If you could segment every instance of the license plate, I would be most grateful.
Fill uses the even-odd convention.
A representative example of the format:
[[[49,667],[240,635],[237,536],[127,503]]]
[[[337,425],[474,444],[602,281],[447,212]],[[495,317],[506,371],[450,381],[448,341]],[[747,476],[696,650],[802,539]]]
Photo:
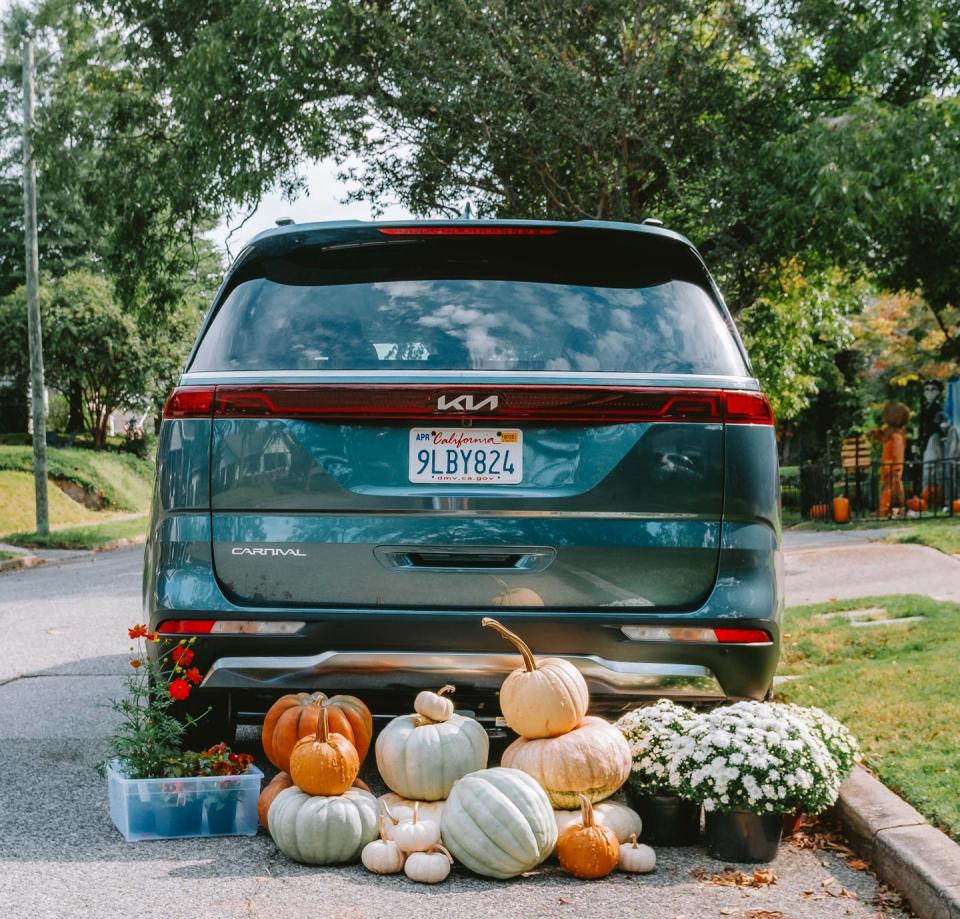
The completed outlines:
[[[522,431],[511,429],[441,428],[415,428],[410,431],[409,448],[409,480],[414,483],[434,483],[486,485],[517,484],[522,481]]]

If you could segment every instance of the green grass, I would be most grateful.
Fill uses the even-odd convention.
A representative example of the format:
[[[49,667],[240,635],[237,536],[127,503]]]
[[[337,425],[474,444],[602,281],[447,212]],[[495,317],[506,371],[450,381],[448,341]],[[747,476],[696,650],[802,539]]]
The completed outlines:
[[[0,535],[35,528],[35,484],[32,472],[0,471]],[[72,499],[51,483],[48,489],[48,502],[50,523],[53,528],[98,523],[110,517],[109,513],[94,511]],[[10,541],[5,535],[0,540]]]
[[[14,553],[10,553],[5,551],[0,551],[0,561],[4,561],[12,559],[18,557]]]
[[[106,504],[112,509],[137,512],[144,511],[149,504],[154,470],[153,464],[130,454],[101,452],[74,448],[49,448],[47,452],[48,472],[50,477],[75,483],[87,491],[102,492]],[[26,446],[0,445],[0,471],[33,472],[32,449]],[[3,522],[0,518],[0,532],[3,532]]]
[[[860,738],[867,766],[932,821],[960,839],[960,786],[956,778],[960,765],[960,613],[960,605],[912,596],[862,598],[787,610],[781,674],[797,675],[797,679],[778,685],[777,697],[807,705],[819,706],[840,719]],[[855,628],[845,620],[817,620],[816,614],[874,606],[885,608],[890,618],[923,615],[926,621],[877,628]]]
[[[907,531],[891,536],[888,540],[899,543],[909,543],[926,545],[948,554],[960,554],[960,515],[941,519],[918,521],[912,522]]]
[[[148,521],[146,514],[136,517],[110,521],[92,526],[74,527],[56,530],[45,536],[41,536],[35,533],[15,533],[5,538],[8,542],[27,548],[66,549],[85,550],[94,549],[121,538],[134,538],[145,534]]]

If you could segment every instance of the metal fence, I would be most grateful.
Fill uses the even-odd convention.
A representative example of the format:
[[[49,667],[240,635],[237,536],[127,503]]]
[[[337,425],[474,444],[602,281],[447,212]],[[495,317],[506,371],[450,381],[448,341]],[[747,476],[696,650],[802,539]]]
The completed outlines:
[[[847,498],[850,516],[861,519],[899,517],[922,518],[953,516],[960,518],[960,460],[946,460],[928,462],[908,460],[901,464],[874,462],[854,468],[825,464],[805,464],[795,473],[781,476],[781,499],[783,509],[809,519],[834,520],[833,498]]]

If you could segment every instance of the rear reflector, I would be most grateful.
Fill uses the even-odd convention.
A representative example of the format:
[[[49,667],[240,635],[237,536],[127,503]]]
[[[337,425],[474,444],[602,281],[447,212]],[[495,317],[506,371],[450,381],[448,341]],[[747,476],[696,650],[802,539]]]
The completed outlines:
[[[210,417],[212,413],[215,387],[181,387],[174,390],[166,402],[163,412],[163,418],[177,418]]]
[[[305,625],[304,621],[223,620],[167,620],[159,625],[158,632],[165,634],[259,634],[290,635],[299,632]]]
[[[394,227],[380,228],[379,232],[384,235],[393,236],[548,236],[557,235],[559,230],[555,228],[527,227],[476,226],[412,226],[408,227]]]
[[[681,641],[742,644],[771,644],[772,638],[765,630],[753,629],[653,626],[641,626],[624,626],[620,628],[625,637],[639,641]]]

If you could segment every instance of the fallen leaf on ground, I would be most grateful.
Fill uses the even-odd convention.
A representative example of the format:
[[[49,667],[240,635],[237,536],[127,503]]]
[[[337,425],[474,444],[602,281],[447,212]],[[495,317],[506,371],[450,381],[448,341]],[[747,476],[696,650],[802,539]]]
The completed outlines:
[[[861,859],[855,857],[846,860],[847,867],[856,871],[868,871],[870,866],[866,862]]]
[[[561,904],[568,904],[572,901],[570,899],[564,896],[560,896],[557,901]]]
[[[713,885],[746,888],[757,888],[776,884],[778,878],[771,869],[758,869],[751,873],[747,873],[726,866],[722,873],[709,875],[705,869],[701,868],[693,869],[690,873],[696,880],[704,880]]]
[[[745,919],[783,919],[784,914],[780,911],[776,910],[755,909],[744,913]]]

